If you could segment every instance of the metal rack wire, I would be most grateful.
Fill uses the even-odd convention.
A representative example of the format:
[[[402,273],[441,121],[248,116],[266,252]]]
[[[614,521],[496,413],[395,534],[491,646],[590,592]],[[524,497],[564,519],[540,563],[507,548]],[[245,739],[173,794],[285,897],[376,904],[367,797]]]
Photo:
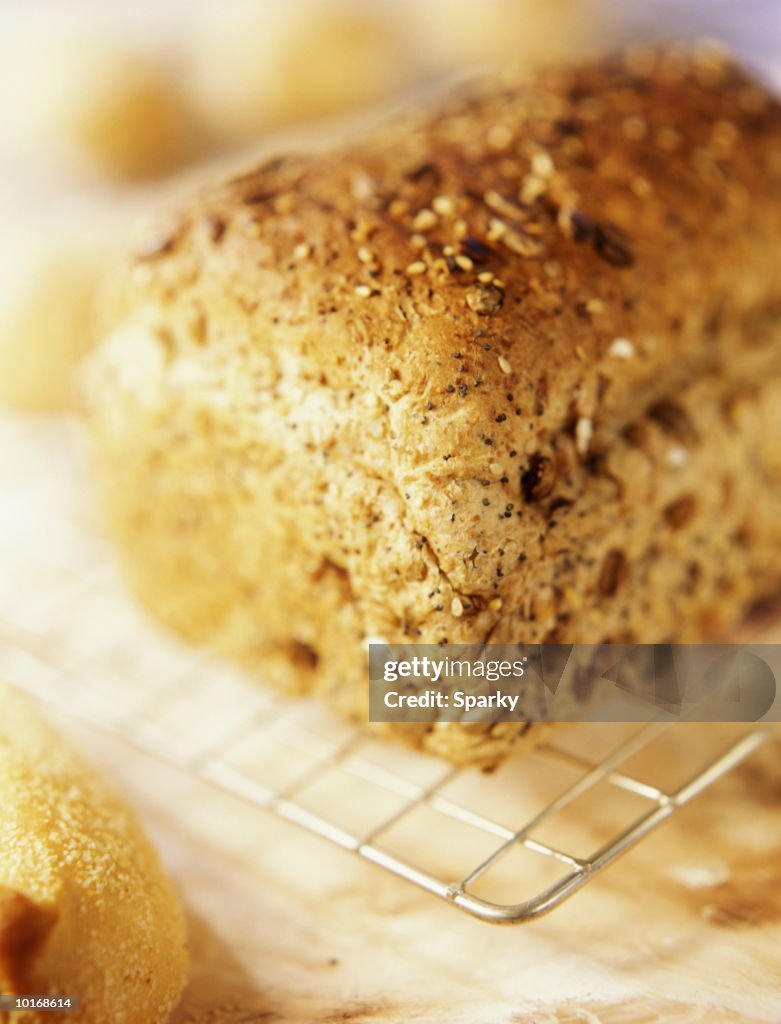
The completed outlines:
[[[11,485],[0,518],[0,675],[60,710],[122,735],[137,745],[413,883],[474,916],[495,923],[525,922],[553,909],[766,740],[771,730],[749,726],[597,725],[556,729],[552,740],[489,777],[474,770],[457,770],[439,761],[377,740],[307,701],[285,701],[207,655],[197,654],[158,631],[125,599],[106,546],[86,528],[79,475],[62,422],[0,421],[0,474]]]

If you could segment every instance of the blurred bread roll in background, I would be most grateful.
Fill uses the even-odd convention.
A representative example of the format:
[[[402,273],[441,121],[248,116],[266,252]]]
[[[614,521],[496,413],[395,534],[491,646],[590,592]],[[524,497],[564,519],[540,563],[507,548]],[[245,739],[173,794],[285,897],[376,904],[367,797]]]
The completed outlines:
[[[97,40],[90,46],[61,52],[61,64],[48,79],[53,87],[50,95],[41,98],[46,102],[42,112],[51,132],[61,131],[64,137],[100,171],[111,177],[123,180],[158,177],[178,168],[202,152],[204,141],[186,95],[178,83],[174,68],[155,55]]]
[[[594,0],[481,0],[475,3],[464,0],[415,0],[415,3],[398,3],[399,13],[408,19],[407,36],[419,50],[430,72],[435,74],[465,68],[475,64],[500,60],[538,63],[589,51],[609,32],[609,22],[603,10],[597,25]]]
[[[190,62],[191,81],[196,107],[220,145],[233,145],[247,142],[269,128],[330,115],[386,97],[410,78],[399,21],[393,5],[374,3],[351,3],[346,0],[289,0],[283,4],[262,0],[230,0],[224,3],[200,7],[193,28]]]
[[[43,202],[20,200],[17,194],[0,198],[0,212],[4,227],[4,244],[0,253],[0,402],[19,409],[42,412],[60,411],[71,403],[71,370],[90,344],[93,296],[106,264],[110,263],[125,238],[128,223],[134,220],[137,205],[131,200],[105,196],[67,196]]]
[[[65,178],[124,180],[150,179],[169,173],[201,154],[207,143],[181,82],[175,58],[146,46],[116,41],[112,36],[68,30],[62,34],[41,32],[32,47],[28,36],[17,50],[6,40],[2,47],[3,64],[0,81],[5,110],[9,111],[6,144],[26,158],[53,162]]]

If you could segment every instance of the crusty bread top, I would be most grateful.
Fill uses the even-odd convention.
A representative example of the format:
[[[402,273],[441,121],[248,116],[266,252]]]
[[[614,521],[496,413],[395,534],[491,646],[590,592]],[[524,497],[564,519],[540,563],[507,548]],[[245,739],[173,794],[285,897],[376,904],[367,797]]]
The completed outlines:
[[[547,428],[562,422],[563,404],[588,369],[612,357],[612,376],[647,379],[704,346],[703,332],[727,303],[750,309],[778,285],[776,268],[756,260],[748,276],[736,258],[777,236],[781,221],[781,108],[712,46],[689,52],[677,48],[631,50],[620,57],[525,77],[510,73],[473,82],[411,117],[397,119],[374,134],[330,153],[277,158],[212,188],[189,206],[172,227],[150,235],[135,254],[136,269],[155,267],[152,286],[200,284],[209,273],[240,276],[247,313],[259,310],[269,325],[309,325],[307,351],[336,384],[350,378],[356,346],[376,348],[382,368],[406,389],[421,357],[428,372],[417,384],[439,408],[458,405],[481,390],[491,411],[514,412],[501,397],[509,363],[524,416]],[[616,338],[626,338],[642,359],[625,359],[628,347],[612,345]]]
[[[393,477],[415,531],[428,539],[454,586],[487,591],[493,578],[474,580],[467,557],[474,547],[493,552],[484,565],[503,565],[504,510],[530,504],[529,539],[537,531],[535,503],[553,492],[551,449],[566,442],[583,462],[598,459],[601,441],[649,412],[671,436],[686,441],[687,419],[668,397],[692,377],[748,360],[752,318],[781,304],[781,108],[712,46],[690,51],[667,46],[525,77],[512,71],[465,85],[433,104],[335,151],[273,160],[207,190],[139,247],[108,300],[108,324],[150,317],[165,358],[221,368],[220,384],[233,405],[245,393],[284,391],[291,403],[284,422],[290,439],[302,413],[293,399],[296,387],[327,389],[330,405],[367,424],[365,435],[341,435],[343,453]],[[373,430],[374,402],[380,410],[381,427]]]

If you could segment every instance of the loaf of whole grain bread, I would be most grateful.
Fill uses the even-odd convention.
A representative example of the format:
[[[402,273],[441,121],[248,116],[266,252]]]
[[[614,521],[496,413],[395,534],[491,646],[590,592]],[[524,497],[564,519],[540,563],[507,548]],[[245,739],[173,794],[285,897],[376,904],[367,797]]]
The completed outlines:
[[[529,79],[510,71],[463,86],[435,103],[333,152],[276,159],[206,190],[137,248],[105,297],[105,338],[85,372],[86,411],[101,506],[134,590],[159,619],[292,690],[318,693],[349,716],[366,717],[366,642],[378,638],[396,642],[691,641],[722,635],[753,602],[781,585],[781,139],[780,106],[716,50],[668,47],[538,74]],[[391,726],[419,746],[462,762],[492,764],[523,742],[527,725]]]

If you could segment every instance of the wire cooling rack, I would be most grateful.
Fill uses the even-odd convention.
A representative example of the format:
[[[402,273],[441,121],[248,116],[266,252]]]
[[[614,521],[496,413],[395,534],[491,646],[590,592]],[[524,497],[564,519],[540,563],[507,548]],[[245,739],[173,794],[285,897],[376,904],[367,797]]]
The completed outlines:
[[[66,423],[0,419],[0,476],[6,487],[0,512],[0,676],[65,713],[107,729],[217,785],[364,858],[487,922],[510,923],[530,920],[554,908],[765,741],[771,729],[741,725],[619,724],[558,727],[545,745],[487,775],[475,770],[456,770],[442,762],[376,739],[309,701],[288,701],[250,681],[233,669],[158,632],[124,596],[108,547],[86,524],[90,521]]]

